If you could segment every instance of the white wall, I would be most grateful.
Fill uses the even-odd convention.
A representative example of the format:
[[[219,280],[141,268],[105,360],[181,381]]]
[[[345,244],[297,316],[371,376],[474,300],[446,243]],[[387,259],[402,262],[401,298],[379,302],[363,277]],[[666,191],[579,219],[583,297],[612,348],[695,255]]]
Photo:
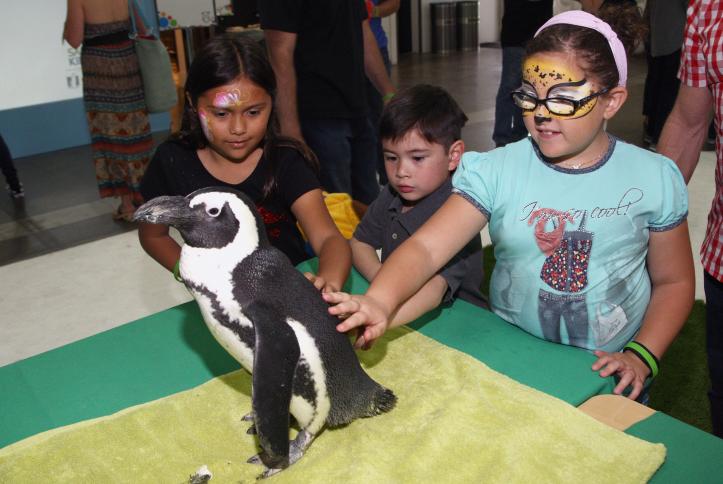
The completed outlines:
[[[66,13],[66,2],[61,0],[0,0],[0,64],[2,71],[2,89],[0,89],[0,110],[9,109],[82,97],[82,83],[78,52],[61,42],[64,21]]]

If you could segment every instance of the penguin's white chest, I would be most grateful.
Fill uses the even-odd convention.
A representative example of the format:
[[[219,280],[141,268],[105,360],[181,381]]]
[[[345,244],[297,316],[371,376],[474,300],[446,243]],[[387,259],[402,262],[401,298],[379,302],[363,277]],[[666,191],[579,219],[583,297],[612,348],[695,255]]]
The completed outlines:
[[[196,300],[202,313],[205,322],[210,332],[221,346],[248,371],[251,372],[253,368],[253,348],[249,343],[242,340],[240,335],[224,324],[217,317],[218,307],[214,308],[212,301],[208,296],[193,291]],[[230,308],[225,306],[221,303],[221,310],[224,317],[228,318],[227,324],[230,323],[239,327],[252,328],[252,324],[245,316],[237,305]]]

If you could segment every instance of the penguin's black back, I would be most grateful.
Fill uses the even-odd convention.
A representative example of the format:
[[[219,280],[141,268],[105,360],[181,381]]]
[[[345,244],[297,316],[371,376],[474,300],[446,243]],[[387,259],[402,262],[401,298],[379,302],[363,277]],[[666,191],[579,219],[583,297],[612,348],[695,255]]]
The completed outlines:
[[[252,302],[262,301],[275,308],[286,318],[291,318],[302,324],[315,341],[322,359],[326,374],[327,392],[331,401],[331,408],[327,423],[332,426],[347,423],[359,417],[375,415],[392,407],[395,400],[393,394],[371,379],[363,370],[347,336],[336,330],[337,319],[328,313],[328,306],[317,289],[293,266],[285,255],[273,247],[269,246],[256,250],[237,265],[232,276],[234,282],[233,295],[243,308]]]

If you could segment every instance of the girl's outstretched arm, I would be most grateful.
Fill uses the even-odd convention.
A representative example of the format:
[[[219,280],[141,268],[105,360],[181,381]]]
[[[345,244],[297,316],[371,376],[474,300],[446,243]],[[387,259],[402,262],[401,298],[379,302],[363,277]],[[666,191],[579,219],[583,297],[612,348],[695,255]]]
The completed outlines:
[[[301,226],[319,260],[319,269],[317,275],[306,274],[316,287],[324,292],[337,291],[341,289],[349,274],[351,266],[351,250],[348,243],[341,234],[334,223],[324,203],[321,189],[314,189],[301,196],[292,204],[291,209]]]
[[[138,231],[140,244],[148,254],[160,264],[172,272],[176,263],[180,259],[181,248],[170,235],[168,226],[161,224],[153,224],[140,222]]]
[[[346,332],[356,327],[365,326],[361,343],[374,341],[385,332],[400,306],[419,290],[448,261],[465,246],[468,241],[477,235],[487,222],[486,217],[475,207],[461,196],[453,194],[418,231],[391,254],[375,277],[365,296],[350,296],[340,293],[324,295],[325,301],[336,304],[328,309],[331,315],[350,315],[336,328],[342,332]]]
[[[658,359],[662,357],[685,323],[693,304],[695,291],[693,261],[687,223],[687,221],[675,228],[667,231],[650,233],[647,265],[652,287],[650,301],[640,330],[635,339],[652,352]],[[633,386],[629,398],[636,400],[650,371],[637,356],[628,351],[621,353],[608,353],[601,351],[595,351],[598,359],[591,369],[600,372],[600,376],[605,377],[616,374],[621,378],[613,393],[620,394],[629,386]]]

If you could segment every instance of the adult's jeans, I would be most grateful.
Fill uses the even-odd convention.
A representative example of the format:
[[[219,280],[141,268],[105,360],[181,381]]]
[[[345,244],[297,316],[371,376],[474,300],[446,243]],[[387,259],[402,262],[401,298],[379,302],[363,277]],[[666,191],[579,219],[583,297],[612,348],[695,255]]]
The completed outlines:
[[[704,276],[704,289],[706,297],[706,345],[711,386],[709,393],[713,434],[723,439],[723,284],[705,271]]]
[[[502,73],[496,99],[494,128],[493,133],[493,140],[498,147],[527,137],[527,131],[523,122],[521,109],[515,105],[511,98],[511,93],[519,88],[522,82],[522,64],[524,56],[524,47],[503,47],[502,52]]]
[[[376,169],[377,137],[367,116],[348,119],[319,119],[305,118],[301,120],[302,133],[309,147],[314,151],[320,162],[320,180],[323,187],[330,192],[340,192],[350,194],[352,198],[365,204],[370,204],[377,196],[379,192]]]

